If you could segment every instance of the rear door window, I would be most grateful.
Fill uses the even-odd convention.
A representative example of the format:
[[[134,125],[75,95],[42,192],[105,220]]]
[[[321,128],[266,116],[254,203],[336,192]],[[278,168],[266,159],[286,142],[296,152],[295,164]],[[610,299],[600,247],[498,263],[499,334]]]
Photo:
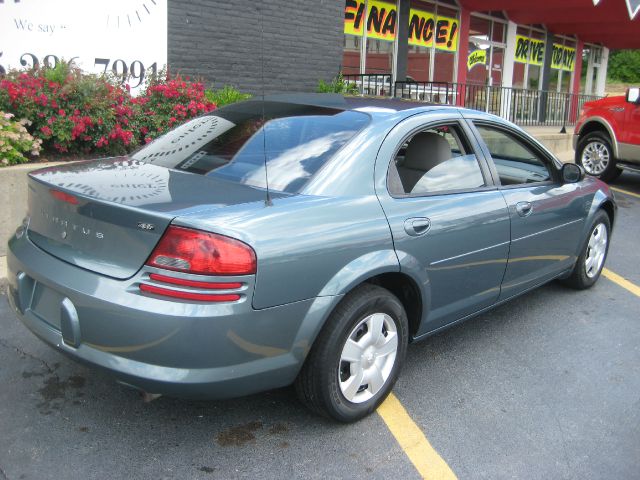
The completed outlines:
[[[459,191],[476,189],[486,185],[478,160],[469,146],[458,124],[448,124],[422,130],[413,135],[403,144],[391,165],[389,176],[389,191],[394,195],[424,195],[449,191]]]

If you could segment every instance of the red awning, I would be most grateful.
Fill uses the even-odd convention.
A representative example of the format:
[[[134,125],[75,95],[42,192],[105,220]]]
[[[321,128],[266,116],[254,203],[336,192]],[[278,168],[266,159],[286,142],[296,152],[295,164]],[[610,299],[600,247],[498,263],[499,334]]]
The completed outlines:
[[[637,0],[600,0],[596,6],[592,0],[461,0],[462,5],[469,10],[478,12],[499,11],[504,11],[509,19],[519,24],[542,24],[554,34],[575,35],[580,39],[589,43],[601,44],[612,49],[640,49],[640,15],[636,15],[634,21],[630,17],[636,9]]]

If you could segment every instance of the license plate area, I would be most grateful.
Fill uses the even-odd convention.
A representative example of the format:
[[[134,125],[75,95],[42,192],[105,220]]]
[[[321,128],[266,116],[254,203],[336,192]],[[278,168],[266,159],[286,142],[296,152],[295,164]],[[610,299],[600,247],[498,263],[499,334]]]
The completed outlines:
[[[30,310],[42,320],[59,331],[61,330],[61,305],[65,297],[41,283],[36,282],[33,293]]]

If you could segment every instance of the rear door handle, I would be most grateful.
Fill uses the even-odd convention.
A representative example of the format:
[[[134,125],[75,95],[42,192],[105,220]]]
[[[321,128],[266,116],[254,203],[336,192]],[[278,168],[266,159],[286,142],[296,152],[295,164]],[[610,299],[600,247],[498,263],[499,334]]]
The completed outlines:
[[[525,201],[521,201],[523,202],[518,202],[515,207],[518,214],[522,217],[526,217],[530,215],[533,211],[532,205],[531,202]]]
[[[425,217],[413,217],[405,220],[404,224],[404,228],[406,233],[411,236],[420,236],[425,234],[429,231],[431,224],[430,219]]]

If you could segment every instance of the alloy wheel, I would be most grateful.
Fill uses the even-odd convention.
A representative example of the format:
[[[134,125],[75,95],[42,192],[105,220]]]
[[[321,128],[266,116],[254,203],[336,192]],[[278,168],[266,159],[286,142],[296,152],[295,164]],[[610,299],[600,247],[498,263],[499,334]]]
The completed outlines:
[[[610,163],[610,155],[609,148],[603,143],[598,141],[594,141],[587,144],[582,153],[581,162],[587,173],[596,176],[602,174]]]

